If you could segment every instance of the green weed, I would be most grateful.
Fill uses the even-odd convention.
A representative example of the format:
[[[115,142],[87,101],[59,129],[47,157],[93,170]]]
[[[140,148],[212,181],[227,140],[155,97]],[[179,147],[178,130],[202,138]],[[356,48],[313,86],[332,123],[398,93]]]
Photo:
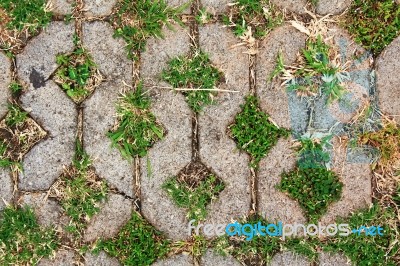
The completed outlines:
[[[7,153],[8,148],[7,144],[4,140],[0,140],[0,168],[6,168],[10,167],[14,165],[14,162],[8,158]]]
[[[353,2],[346,19],[344,25],[355,37],[356,42],[360,43],[367,49],[372,51],[376,55],[377,55],[400,34],[400,5],[395,2],[397,1],[389,0],[382,0],[378,1],[372,0],[355,0]]]
[[[269,116],[260,110],[258,100],[255,96],[248,96],[244,105],[242,105],[242,112],[235,117],[235,123],[229,127],[231,133],[238,146],[238,148],[247,151],[252,157],[252,164],[255,168],[260,160],[267,155],[269,151],[277,142],[280,137],[288,137],[290,132],[285,129],[277,127],[268,121]]]
[[[188,210],[188,215],[187,215],[190,220],[194,219],[195,221],[203,220],[207,217],[207,213],[206,206],[214,199],[218,196],[218,195],[225,187],[223,183],[217,179],[214,175],[209,175],[206,179],[201,181],[197,186],[190,186],[186,183],[179,180],[177,178],[173,178],[164,183],[163,188],[173,200],[178,207],[184,208]]]
[[[11,91],[13,95],[18,95],[23,89],[23,87],[17,82],[13,81],[9,86],[9,88]]]
[[[163,138],[164,134],[164,130],[161,125],[158,124],[154,115],[150,111],[150,99],[143,91],[143,86],[141,82],[137,87],[134,92],[130,92],[123,96],[117,108],[117,114],[120,121],[113,131],[108,133],[108,137],[112,140],[114,146],[118,148],[125,159],[132,159],[137,155],[141,157],[146,156],[148,149],[157,141]]]
[[[331,158],[329,152],[324,148],[330,143],[328,143],[331,138],[331,135],[320,140],[313,139],[307,138],[300,138],[300,147],[298,150],[298,154],[299,158],[298,163],[298,167],[303,169],[310,168],[325,168],[330,161]]]
[[[175,88],[185,88],[191,90],[184,92],[189,106],[197,113],[202,111],[204,107],[214,103],[214,96],[217,94],[212,90],[217,87],[223,76],[221,72],[218,69],[211,65],[208,55],[201,51],[197,51],[193,56],[180,56],[169,61],[167,69],[163,70],[162,75],[163,80],[171,84]]]
[[[59,241],[54,230],[49,228],[42,228],[40,227],[32,210],[26,207],[20,208],[8,207],[1,212],[0,225],[0,265],[36,265],[42,257],[49,258],[59,245]]]
[[[11,127],[9,128],[14,127],[25,122],[27,119],[28,118],[28,114],[21,109],[17,104],[9,104],[8,107],[8,112],[6,116],[5,121],[6,126]]]
[[[207,24],[208,23],[212,20],[213,16],[208,12],[207,12],[206,8],[201,8],[198,12],[198,13],[195,17],[196,21],[201,25]]]
[[[138,58],[137,53],[145,50],[146,42],[148,38],[153,37],[163,38],[162,29],[165,24],[172,29],[171,20],[182,24],[180,20],[179,15],[188,7],[189,3],[176,8],[172,8],[168,6],[165,0],[155,0],[157,1],[141,0],[134,1],[128,0],[122,0],[116,5],[114,13],[111,17],[111,21],[114,26],[115,30],[114,36],[122,38],[126,41],[127,45],[126,47],[129,58],[137,60]]]
[[[101,240],[97,246],[96,250],[105,250],[110,256],[118,258],[122,264],[127,266],[150,265],[158,259],[164,257],[169,251],[169,241],[165,240],[163,235],[144,220],[138,213],[134,212],[129,222],[124,226],[116,237],[109,240]]]

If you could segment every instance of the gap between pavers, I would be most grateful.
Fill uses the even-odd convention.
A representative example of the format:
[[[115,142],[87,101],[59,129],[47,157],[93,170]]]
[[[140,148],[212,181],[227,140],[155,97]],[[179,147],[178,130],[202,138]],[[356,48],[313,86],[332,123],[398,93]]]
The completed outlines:
[[[124,83],[130,85],[132,84],[132,62],[127,59],[124,47],[125,43],[120,39],[113,38],[113,30],[110,25],[105,22],[83,23],[83,36],[82,41],[85,48],[87,48],[98,68],[106,77],[106,81],[99,86],[94,93],[83,105],[83,132],[84,146],[87,152],[93,160],[93,165],[96,169],[96,173],[102,178],[106,179],[109,184],[130,197],[134,197],[134,171],[133,163],[123,158],[117,148],[113,148],[111,140],[107,137],[107,133],[111,130],[116,120],[116,108],[121,92],[125,87]]]
[[[278,126],[292,129],[296,132],[305,132],[308,122],[308,114],[307,101],[296,96],[296,93],[288,93],[285,87],[280,86],[277,81],[268,81],[277,64],[277,57],[281,51],[285,65],[291,65],[296,61],[298,53],[305,47],[306,35],[300,32],[291,26],[282,26],[273,31],[260,43],[259,52],[257,55],[256,74],[257,80],[257,93],[260,100],[260,106],[271,118]]]
[[[379,103],[381,109],[385,114],[392,115],[397,123],[400,123],[400,77],[399,73],[400,65],[400,35],[389,45],[384,49],[376,61],[376,71],[377,81],[376,81],[378,93]]]
[[[210,56],[210,62],[224,74],[225,84],[220,84],[219,88],[238,92],[219,92],[215,99],[216,103],[205,108],[198,118],[199,132],[200,157],[201,161],[221,178],[225,185],[225,189],[221,192],[216,200],[211,202],[208,207],[209,213],[205,223],[220,224],[228,224],[234,219],[238,219],[248,214],[251,205],[250,186],[251,171],[249,166],[250,160],[247,154],[239,151],[235,142],[228,134],[228,126],[234,122],[235,117],[241,110],[240,105],[244,103],[244,99],[249,93],[249,63],[248,56],[243,52],[247,50],[243,47],[231,48],[240,41],[229,29],[225,28],[220,24],[213,24],[199,28],[200,48]]]
[[[74,265],[74,263],[77,259],[77,254],[73,253],[75,252],[71,250],[59,250],[59,252],[58,250],[53,258],[51,258],[41,259],[38,264],[37,266],[59,266]]]
[[[7,106],[8,104],[7,100],[11,97],[11,92],[9,88],[8,87],[11,82],[11,62],[9,58],[4,54],[0,51],[0,120],[7,114],[8,110]]]
[[[177,207],[167,194],[162,188],[165,181],[170,178],[177,175],[191,160],[192,152],[192,113],[187,104],[183,95],[166,88],[156,88],[170,85],[160,81],[160,75],[170,59],[188,53],[190,41],[187,28],[183,29],[176,26],[174,32],[165,28],[162,32],[166,39],[153,38],[149,39],[146,50],[141,56],[141,77],[145,83],[145,88],[149,90],[152,103],[151,111],[155,116],[158,122],[162,124],[167,131],[166,136],[148,151],[148,155],[140,160],[141,172],[141,200],[142,213],[146,219],[158,229],[174,240],[180,240],[188,238],[187,227],[188,222],[185,210]]]
[[[289,172],[295,168],[297,159],[294,151],[292,148],[292,143],[291,139],[285,139],[281,138],[276,145],[272,148],[267,156],[260,161],[258,172],[258,212],[268,221],[272,223],[280,221],[284,224],[293,224],[295,223],[306,224],[306,219],[298,202],[290,198],[284,193],[279,191],[276,187],[281,182],[281,174],[284,172]]]
[[[230,255],[223,256],[219,255],[218,256],[214,250],[208,249],[202,257],[201,259],[200,266],[214,266],[218,265],[229,266],[238,266],[242,265],[240,262]]]

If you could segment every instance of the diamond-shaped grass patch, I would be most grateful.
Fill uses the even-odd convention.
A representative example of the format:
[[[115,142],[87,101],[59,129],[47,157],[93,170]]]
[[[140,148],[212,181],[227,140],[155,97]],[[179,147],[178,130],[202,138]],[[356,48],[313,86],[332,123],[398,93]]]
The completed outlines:
[[[163,70],[162,75],[163,80],[171,84],[173,88],[182,90],[191,109],[195,112],[201,112],[205,106],[215,103],[214,97],[216,96],[216,91],[213,91],[223,79],[223,74],[211,64],[210,60],[207,54],[201,51],[196,51],[194,55],[186,56],[181,56],[174,58],[168,62],[168,68]]]
[[[280,137],[288,137],[290,132],[283,128],[279,128],[269,121],[269,116],[260,110],[258,100],[255,96],[247,96],[244,106],[242,104],[242,112],[236,116],[234,124],[229,127],[231,135],[236,142],[239,149],[244,150],[252,156],[252,166],[256,167],[260,160],[267,155],[270,150],[277,142]]]
[[[148,149],[152,147],[154,143],[163,138],[165,131],[163,127],[156,121],[156,117],[150,112],[150,107],[151,103],[150,99],[143,90],[142,83],[139,83],[134,91],[123,95],[117,109],[118,122],[107,136],[112,140],[114,146],[118,148],[124,158],[131,159],[137,156],[144,157],[147,153]]]
[[[57,55],[56,61],[59,66],[55,74],[53,79],[66,93],[75,103],[80,103],[93,93],[95,89],[99,86],[104,79],[103,76],[97,68],[92,58],[84,48],[78,46],[71,54]]]
[[[169,243],[165,238],[161,232],[157,230],[151,225],[137,212],[133,212],[131,219],[121,230],[115,238],[107,240],[100,240],[97,245],[95,252],[102,250],[105,250],[110,256],[118,258],[121,263],[128,266],[147,265],[152,265],[157,259],[165,257],[170,250]]]
[[[9,111],[4,119],[0,123],[0,167],[8,167],[15,166],[20,167],[20,163],[24,155],[37,143],[46,137],[47,133],[31,118],[18,105],[13,103],[8,106]]]
[[[214,174],[209,171],[201,162],[192,162],[187,166],[175,177],[168,180],[163,184],[163,188],[173,200],[175,204],[179,207],[187,209],[188,213],[187,215],[190,220],[195,219],[196,221],[205,219],[207,215],[207,205],[213,200],[217,198],[219,194],[225,187],[224,183]]]

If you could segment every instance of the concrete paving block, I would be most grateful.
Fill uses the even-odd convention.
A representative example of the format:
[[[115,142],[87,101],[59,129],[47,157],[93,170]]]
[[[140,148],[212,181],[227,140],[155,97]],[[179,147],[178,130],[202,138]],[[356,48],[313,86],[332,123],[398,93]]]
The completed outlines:
[[[284,172],[289,172],[295,168],[296,162],[296,158],[295,151],[291,149],[292,144],[290,139],[280,139],[275,147],[273,147],[267,156],[263,159],[260,162],[258,173],[258,199],[259,211],[266,220],[270,222],[276,222],[281,221],[283,224],[306,223],[306,219],[297,201],[290,198],[284,193],[279,191],[276,187],[281,182],[281,174]]]
[[[273,257],[270,264],[268,265],[273,266],[311,266],[311,264],[307,258],[303,256],[290,252],[281,252],[283,253],[279,253]]]
[[[349,8],[352,3],[352,0],[318,0],[318,2],[316,8],[316,12],[321,15],[325,15],[329,14],[336,15],[343,13],[347,8]]]
[[[91,254],[90,252],[86,253],[84,257],[86,266],[119,266],[121,265],[118,260],[119,259],[113,258],[112,258],[109,256],[104,251],[100,251],[98,255]]]
[[[61,89],[52,81],[48,81],[42,88],[29,90],[21,96],[21,100],[22,106],[32,117],[36,121],[48,132],[48,137],[44,140],[36,145],[28,152],[23,160],[23,167],[24,171],[20,173],[19,186],[20,189],[28,191],[48,189],[57,178],[62,174],[64,165],[69,165],[72,161],[75,148],[75,138],[77,122],[77,111],[73,103]]]
[[[77,260],[76,258],[76,254],[71,250],[61,250],[57,251],[54,257],[54,258],[46,259],[44,258],[39,261],[38,266],[59,266],[74,265]]]
[[[344,184],[341,198],[339,201],[332,204],[328,207],[328,212],[321,218],[320,222],[326,225],[335,222],[336,217],[348,217],[351,213],[363,208],[367,208],[372,202],[372,189],[371,184],[372,172],[369,164],[365,163],[350,163],[347,161],[348,145],[345,143],[340,143],[340,138],[336,137],[332,140],[333,148],[333,170],[340,178],[342,183]]]
[[[7,113],[8,112],[7,103],[8,98],[11,97],[11,92],[8,87],[11,81],[11,63],[9,59],[7,56],[0,52],[0,119],[2,119]]]
[[[58,55],[72,52],[74,48],[73,41],[74,27],[74,23],[65,24],[65,22],[51,22],[40,35],[32,39],[27,45],[23,52],[17,55],[16,57],[18,76],[21,80],[27,84],[29,88],[37,89],[45,86],[46,82],[53,73],[58,67],[56,60],[56,56]]]
[[[104,16],[110,15],[112,12],[113,8],[118,1],[119,0],[85,0],[84,10],[85,12],[85,16],[89,17]]]
[[[217,265],[232,266],[238,266],[242,265],[241,263],[231,256],[229,255],[225,256],[217,255],[214,251],[210,250],[207,250],[205,254],[201,259],[201,261],[200,265],[203,266],[213,266]]]
[[[224,75],[226,83],[220,84],[219,89],[231,90],[236,92],[221,92],[215,97],[216,103],[205,108],[203,113],[200,113],[198,120],[199,126],[200,157],[201,161],[221,178],[225,185],[225,189],[220,193],[217,199],[208,205],[209,213],[207,223],[221,224],[222,223],[228,223],[247,214],[250,208],[250,184],[249,182],[251,174],[249,166],[249,157],[246,153],[242,153],[238,151],[236,143],[229,135],[227,131],[228,126],[234,122],[234,118],[241,110],[240,105],[244,103],[244,99],[249,93],[249,84],[248,80],[249,74],[248,56],[244,53],[246,48],[232,48],[233,45],[237,43],[237,39],[229,29],[224,28],[219,24],[208,25],[199,29],[201,49],[208,54],[213,65],[219,69]]]
[[[387,114],[392,115],[397,123],[400,123],[400,77],[398,73],[400,66],[400,35],[388,46],[384,49],[378,58],[376,62],[377,88],[378,92],[379,104],[382,111]]]
[[[288,11],[296,13],[302,15],[306,14],[305,9],[309,3],[308,0],[271,0],[271,2],[281,9],[285,9]],[[309,6],[308,9],[309,10],[310,10]]]
[[[307,36],[290,26],[282,26],[272,32],[261,42],[257,59],[256,71],[257,81],[257,93],[260,99],[260,106],[279,126],[287,128],[293,127],[296,131],[304,131],[308,122],[308,118],[306,101],[297,97],[295,93],[288,94],[287,90],[274,81],[269,81],[271,74],[275,70],[279,53],[281,52],[286,65],[291,65],[296,61],[298,53],[305,47],[305,43]],[[291,100],[289,104],[289,97]]]
[[[209,12],[212,14],[223,13],[227,11],[228,9],[228,4],[235,1],[225,0],[201,0],[202,5],[206,8],[207,12]]]
[[[111,238],[117,235],[119,231],[129,220],[131,216],[133,210],[133,206],[131,201],[118,194],[111,194],[104,205],[100,208],[100,212],[93,216],[91,220],[88,225],[83,238],[85,242],[91,242],[97,240],[98,238],[107,239]]]
[[[0,211],[4,209],[8,204],[12,204],[13,194],[13,184],[11,176],[11,173],[9,169],[6,169],[0,168],[0,185],[1,183],[0,190]]]
[[[182,254],[174,255],[174,256],[161,260],[158,261],[152,264],[152,266],[193,266],[195,265],[192,258],[189,254],[184,253]]]
[[[319,266],[348,266],[352,265],[350,260],[345,256],[342,254],[333,254],[325,252],[321,252],[319,255]]]
[[[187,4],[188,6],[183,12],[183,14],[190,14],[191,12],[191,1],[189,0],[166,0],[167,4],[171,7],[180,7]]]
[[[59,15],[68,15],[72,13],[73,9],[73,5],[74,1],[72,0],[50,0],[51,9],[54,14]]]

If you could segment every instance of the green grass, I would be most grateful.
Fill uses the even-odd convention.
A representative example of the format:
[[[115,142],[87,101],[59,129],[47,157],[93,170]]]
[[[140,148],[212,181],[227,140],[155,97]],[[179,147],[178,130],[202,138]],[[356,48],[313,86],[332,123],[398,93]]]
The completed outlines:
[[[99,76],[100,75],[96,68],[96,65],[91,57],[86,50],[79,46],[75,49],[73,53],[69,55],[59,55],[56,57],[56,61],[59,67],[55,75],[55,80],[67,94],[73,100],[78,103],[83,101],[94,90],[96,86],[96,80],[95,75]]]
[[[331,136],[323,138],[322,140],[316,140],[308,138],[300,138],[300,147],[298,150],[298,167],[303,169],[312,168],[325,168],[330,161],[331,157],[329,153],[325,148],[328,144],[328,143],[331,138]]]
[[[242,111],[235,118],[235,122],[229,128],[234,139],[237,143],[239,149],[244,150],[252,156],[252,166],[256,166],[262,158],[266,156],[270,150],[277,142],[280,137],[288,137],[290,132],[285,129],[277,127],[268,121],[269,116],[260,110],[258,99],[254,96],[248,96],[244,105],[242,105]]]
[[[100,204],[105,201],[108,192],[108,188],[106,182],[99,180],[90,168],[91,164],[91,160],[78,141],[77,140],[76,151],[73,162],[73,167],[67,171],[61,178],[61,183],[58,188],[61,198],[59,199],[63,208],[68,216],[71,217],[71,222],[67,229],[71,232],[79,235],[85,227],[87,223],[94,215],[100,211]]]
[[[195,20],[201,25],[207,24],[208,23],[213,19],[213,15],[208,12],[207,11],[204,7],[199,10],[197,15],[195,16]]]
[[[4,9],[10,17],[12,19],[7,23],[7,27],[12,30],[22,31],[26,29],[30,34],[34,34],[41,28],[45,26],[50,23],[52,17],[52,13],[44,9],[47,1],[43,0],[20,0],[16,1],[12,0],[0,0],[0,7]]]
[[[171,84],[175,88],[180,88],[191,89],[191,91],[185,91],[184,93],[187,101],[192,110],[198,113],[202,111],[204,107],[214,103],[214,96],[217,94],[212,90],[217,87],[223,75],[220,71],[211,64],[209,57],[207,54],[201,51],[197,51],[193,56],[181,56],[171,59],[168,63],[167,69],[164,69],[162,73],[162,79]]]
[[[17,82],[14,81],[10,83],[9,88],[11,91],[13,95],[18,95],[23,89],[22,85]]]
[[[353,2],[346,19],[344,22],[344,26],[354,35],[355,41],[363,45],[367,49],[371,51],[376,55],[377,55],[400,34],[400,5],[395,2],[397,1],[389,0],[382,0],[378,1],[374,0],[355,0]]]
[[[28,117],[28,113],[24,112],[17,104],[9,104],[8,107],[8,112],[5,118],[5,122],[6,126],[10,127],[14,127],[25,122]]]
[[[3,168],[7,168],[13,166],[15,163],[11,160],[9,159],[7,155],[7,151],[8,147],[6,142],[4,140],[0,140],[0,167]]]
[[[226,186],[213,175],[209,175],[206,179],[201,181],[197,186],[190,186],[184,182],[176,179],[178,178],[173,178],[168,180],[163,184],[163,188],[173,200],[175,204],[179,207],[187,209],[188,213],[187,215],[190,220],[195,219],[196,221],[203,220],[207,217],[207,211],[206,207],[212,200],[216,199],[218,195]]]
[[[0,265],[35,265],[42,257],[49,258],[59,246],[59,241],[54,230],[49,228],[41,228],[38,223],[36,218],[32,210],[26,207],[24,208],[18,208],[8,207],[1,212],[0,225]]]
[[[337,175],[333,172],[324,168],[310,168],[306,169],[296,169],[288,173],[284,173],[281,175],[282,179],[278,187],[282,192],[288,193],[290,197],[298,201],[301,207],[310,221],[317,221],[322,215],[326,213],[329,205],[330,204],[340,199],[343,185],[340,181]]]
[[[163,234],[155,229],[138,214],[139,213],[134,212],[130,220],[121,230],[115,238],[107,240],[101,240],[98,244],[96,250],[105,250],[110,256],[118,258],[121,263],[127,266],[150,265],[160,258],[164,257],[169,251],[169,241],[165,240]]]
[[[255,37],[264,37],[271,31],[282,24],[284,20],[283,13],[278,10],[270,1],[266,0],[239,0],[235,1],[235,5],[230,6],[229,14],[224,16],[223,19],[224,23],[232,27],[234,32],[238,36],[242,36],[248,31],[248,27],[251,27]]]
[[[163,127],[157,123],[155,116],[150,111],[150,99],[143,90],[143,84],[139,83],[134,92],[130,92],[123,96],[117,108],[117,113],[119,121],[118,125],[112,131],[108,133],[108,137],[112,140],[114,146],[118,148],[123,157],[130,160],[136,156],[144,157],[147,153],[147,150],[157,141],[163,138],[165,133]]]
[[[123,38],[127,44],[126,48],[129,58],[137,60],[138,59],[138,53],[145,50],[147,39],[151,37],[163,38],[162,29],[165,24],[170,28],[172,28],[171,22],[174,21],[180,23],[179,15],[187,8],[189,3],[176,8],[169,7],[165,0],[158,0],[154,1],[144,0],[138,0],[134,1],[128,0],[123,0],[118,2],[115,8],[115,11],[111,17],[111,21],[114,26],[115,30],[114,36],[117,37]]]

